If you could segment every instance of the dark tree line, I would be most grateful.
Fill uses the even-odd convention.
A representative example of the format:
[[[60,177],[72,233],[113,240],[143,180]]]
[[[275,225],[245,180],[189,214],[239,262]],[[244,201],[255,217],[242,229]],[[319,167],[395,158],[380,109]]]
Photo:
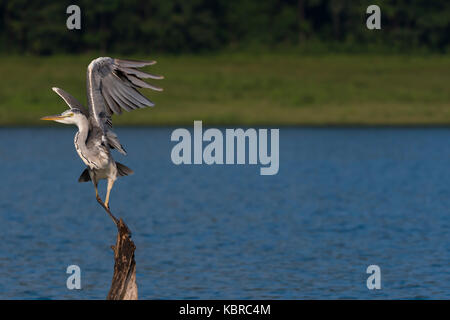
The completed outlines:
[[[312,43],[350,50],[358,50],[376,47],[387,48],[400,51],[425,50],[436,52],[450,52],[450,0],[385,0],[381,1],[363,0],[149,0],[107,0],[83,1],[63,0],[59,1],[37,0],[33,1],[19,0],[0,0],[0,52],[15,53],[47,54],[65,52],[76,53],[92,50],[111,51],[123,53],[156,51],[167,52],[187,52],[210,51],[227,48],[272,47],[304,47]],[[372,3],[381,6],[382,30],[370,31],[366,28],[366,7]],[[81,30],[69,31],[66,27],[66,7],[76,3],[81,9]]]

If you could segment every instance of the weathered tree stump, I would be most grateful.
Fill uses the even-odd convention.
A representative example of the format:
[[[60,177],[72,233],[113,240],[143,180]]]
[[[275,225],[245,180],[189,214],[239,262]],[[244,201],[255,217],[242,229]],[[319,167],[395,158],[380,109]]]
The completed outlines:
[[[134,243],[131,239],[131,232],[121,218],[117,224],[118,233],[117,235],[116,246],[111,246],[114,251],[114,258],[115,262],[114,267],[114,272],[111,287],[106,300],[138,300],[138,293],[136,281],[136,265],[134,257],[134,254],[136,247]]]

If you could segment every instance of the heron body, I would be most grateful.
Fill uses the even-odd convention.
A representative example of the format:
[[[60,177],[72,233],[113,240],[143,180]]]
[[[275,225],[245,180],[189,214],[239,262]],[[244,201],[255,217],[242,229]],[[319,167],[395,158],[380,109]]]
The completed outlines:
[[[124,176],[134,173],[131,169],[120,163],[114,161],[110,149],[115,149],[125,155],[126,153],[117,136],[112,130],[112,114],[121,114],[123,110],[129,111],[155,105],[139,92],[137,88],[148,88],[159,91],[163,90],[144,81],[141,79],[163,79],[163,77],[146,73],[139,70],[137,68],[155,64],[155,61],[139,61],[115,59],[108,57],[100,57],[90,63],[87,70],[87,92],[88,110],[70,94],[59,88],[52,88],[66,103],[71,108],[60,114],[41,118],[43,120],[51,120],[66,124],[74,124],[78,127],[78,131],[75,135],[74,140],[75,149],[87,168],[83,171],[78,182],[92,181],[95,188],[96,198],[117,224],[117,220],[111,213],[109,207],[110,193],[114,183],[119,176]],[[98,182],[103,179],[107,179],[107,191],[105,201],[101,200],[98,193]]]

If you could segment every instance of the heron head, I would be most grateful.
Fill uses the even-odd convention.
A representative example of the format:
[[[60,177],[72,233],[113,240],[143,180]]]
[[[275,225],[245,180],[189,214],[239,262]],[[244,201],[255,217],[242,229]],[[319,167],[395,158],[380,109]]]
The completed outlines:
[[[65,124],[77,124],[85,117],[82,113],[81,110],[74,108],[67,110],[62,113],[58,115],[54,115],[42,117],[41,120],[53,121]]]

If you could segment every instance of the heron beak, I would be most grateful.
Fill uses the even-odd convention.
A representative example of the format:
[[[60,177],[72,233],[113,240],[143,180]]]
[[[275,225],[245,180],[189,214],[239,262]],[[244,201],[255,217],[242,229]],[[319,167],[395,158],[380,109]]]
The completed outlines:
[[[40,118],[40,120],[44,120],[51,121],[60,120],[65,118],[68,116],[56,115],[50,115],[52,116],[47,116]]]

